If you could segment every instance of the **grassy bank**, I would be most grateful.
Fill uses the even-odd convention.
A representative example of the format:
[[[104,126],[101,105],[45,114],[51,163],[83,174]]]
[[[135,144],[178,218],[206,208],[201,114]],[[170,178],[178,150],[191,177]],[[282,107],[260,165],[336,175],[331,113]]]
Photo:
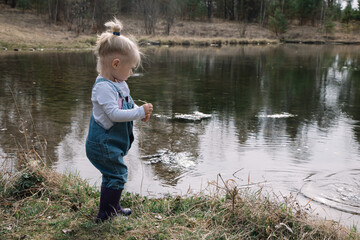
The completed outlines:
[[[347,229],[334,222],[327,222],[314,219],[296,204],[294,200],[286,198],[284,202],[274,202],[256,192],[234,188],[225,188],[225,194],[215,194],[211,196],[200,195],[185,197],[172,197],[157,199],[151,199],[127,193],[122,200],[122,205],[133,209],[134,213],[128,220],[119,218],[104,223],[98,224],[92,221],[98,207],[99,192],[78,177],[71,175],[61,175],[46,168],[40,167],[32,161],[32,165],[19,173],[11,180],[2,178],[1,187],[1,199],[0,218],[2,219],[0,237],[2,239],[159,239],[359,239],[359,236],[354,229]]]
[[[331,221],[320,220],[311,215],[305,207],[301,207],[291,196],[278,200],[271,200],[259,191],[254,191],[249,188],[240,188],[231,180],[223,180],[219,175],[219,181],[209,185],[212,191],[189,196],[172,196],[164,198],[152,199],[142,196],[126,193],[122,199],[121,206],[132,208],[133,214],[128,219],[118,218],[102,223],[96,223],[93,219],[99,206],[99,191],[77,176],[60,174],[45,166],[43,158],[46,154],[42,144],[29,141],[25,141],[25,147],[17,149],[16,158],[18,171],[7,171],[5,164],[11,162],[4,155],[1,159],[3,163],[0,179],[0,239],[360,239],[356,228],[350,229]]]
[[[137,40],[139,45],[143,47],[152,45],[165,46],[176,46],[217,47],[225,46],[232,45],[230,46],[241,45],[248,45],[246,44],[256,45],[277,44],[281,42],[277,40],[267,39],[252,39],[220,38],[204,38],[178,37],[156,36],[145,36],[147,37],[140,36]],[[66,42],[50,43],[41,43],[33,44],[13,42],[0,41],[0,47],[3,48],[2,51],[27,51],[60,50],[83,50],[92,49],[95,45],[96,41],[96,37],[88,36],[78,40],[74,40]]]
[[[252,44],[256,45],[275,44],[279,43],[279,40],[263,39],[247,39],[243,38],[239,39],[233,38],[194,38],[186,37],[188,38],[180,37],[141,37],[138,41],[139,45],[143,46],[152,45],[157,45],[180,46],[206,46],[220,47],[223,45],[241,45]]]

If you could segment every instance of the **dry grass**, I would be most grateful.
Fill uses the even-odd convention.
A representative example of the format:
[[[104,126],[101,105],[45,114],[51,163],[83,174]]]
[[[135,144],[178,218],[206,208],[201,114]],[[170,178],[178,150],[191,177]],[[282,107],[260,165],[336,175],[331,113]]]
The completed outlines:
[[[153,199],[127,193],[122,200],[122,205],[133,208],[134,213],[129,219],[117,218],[101,224],[96,224],[93,220],[98,206],[99,192],[76,176],[58,174],[47,168],[40,163],[32,160],[23,170],[14,174],[9,178],[2,178],[1,185],[0,218],[1,222],[0,239],[7,239],[143,239],[360,239],[359,234],[334,222],[317,219],[308,214],[306,209],[300,207],[291,196],[279,201],[274,201],[262,194],[261,190],[253,192],[248,188],[239,188],[230,180],[212,183],[214,192],[210,194],[200,194],[184,197],[172,197]]]
[[[232,38],[208,38],[190,37],[168,36],[144,36],[139,38],[139,43],[141,46],[154,45],[182,46],[203,46],[220,47],[224,45],[239,45],[250,44],[255,45],[276,44],[280,42],[278,40],[260,39],[254,39],[238,38],[240,39]]]

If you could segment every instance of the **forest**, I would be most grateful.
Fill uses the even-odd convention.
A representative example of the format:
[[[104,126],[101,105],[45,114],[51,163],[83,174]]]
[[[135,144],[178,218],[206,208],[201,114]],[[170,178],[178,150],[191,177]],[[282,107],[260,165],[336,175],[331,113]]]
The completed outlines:
[[[229,21],[237,21],[245,24],[250,23],[257,23],[264,27],[269,28],[277,34],[286,32],[289,23],[294,23],[300,25],[308,25],[317,26],[326,32],[332,32],[335,26],[334,22],[340,22],[346,24],[360,21],[360,12],[358,8],[353,8],[354,1],[348,0],[182,0],[184,1],[176,0],[5,0],[5,4],[11,5],[11,7],[26,10],[31,9],[40,15],[46,15],[52,24],[66,24],[69,31],[83,32],[90,30],[94,32],[103,30],[103,23],[113,16],[137,16],[143,21],[146,34],[154,34],[156,25],[160,20],[166,23],[167,34],[170,34],[171,28],[177,19],[186,20],[206,21],[210,22],[216,19],[223,19]],[[359,7],[360,0],[357,1]]]

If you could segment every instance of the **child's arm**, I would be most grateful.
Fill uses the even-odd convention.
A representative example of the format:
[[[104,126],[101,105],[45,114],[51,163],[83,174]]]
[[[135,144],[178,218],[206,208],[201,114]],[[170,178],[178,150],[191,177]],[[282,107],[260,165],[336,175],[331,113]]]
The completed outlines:
[[[103,84],[99,83],[94,88],[92,94],[92,101],[96,102],[100,105],[102,109],[112,122],[126,122],[135,120],[144,119],[147,114],[151,114],[152,110],[152,105],[146,104],[142,105],[141,107],[127,110],[119,109],[117,102],[117,93],[112,88],[112,87],[107,84]]]

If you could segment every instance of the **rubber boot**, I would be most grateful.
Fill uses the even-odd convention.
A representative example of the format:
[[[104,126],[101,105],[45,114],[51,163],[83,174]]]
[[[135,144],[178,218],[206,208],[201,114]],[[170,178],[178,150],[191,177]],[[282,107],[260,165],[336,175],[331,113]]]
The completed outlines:
[[[131,214],[131,210],[127,208],[123,209],[120,205],[119,202],[121,197],[122,191],[123,190],[116,190],[104,187],[101,187],[100,206],[99,212],[98,212],[96,220],[99,221],[104,221],[113,216],[120,214],[127,216]]]
[[[100,206],[99,212],[98,212],[97,216],[97,220],[104,221],[108,219],[110,217],[117,215],[117,206],[118,206],[121,195],[122,190],[116,190],[104,187],[101,187]]]

